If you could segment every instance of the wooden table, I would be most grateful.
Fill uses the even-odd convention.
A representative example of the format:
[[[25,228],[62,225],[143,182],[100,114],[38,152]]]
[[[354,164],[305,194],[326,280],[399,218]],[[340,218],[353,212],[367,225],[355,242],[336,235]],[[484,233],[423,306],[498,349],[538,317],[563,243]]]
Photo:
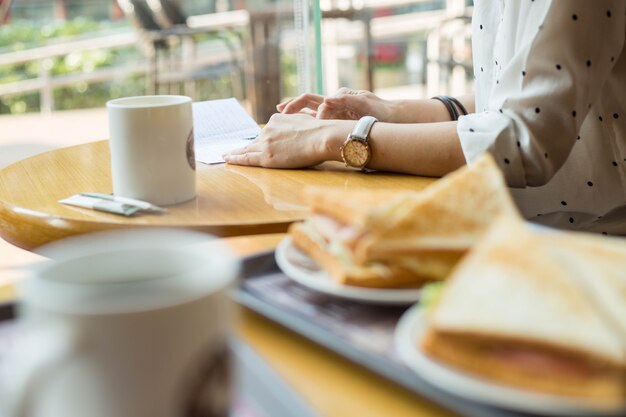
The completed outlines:
[[[31,250],[45,243],[67,236],[101,230],[126,227],[147,227],[164,226],[192,228],[221,236],[233,236],[285,232],[289,224],[303,218],[308,211],[298,201],[300,190],[307,185],[326,185],[352,189],[367,189],[373,191],[392,188],[420,190],[430,183],[433,179],[387,173],[363,173],[348,169],[337,163],[325,164],[314,169],[282,170],[235,166],[223,164],[213,165],[198,164],[197,179],[198,197],[189,202],[169,207],[167,213],[142,215],[129,218],[60,204],[59,200],[81,192],[97,192],[108,193],[112,192],[108,141],[99,141],[44,153],[21,161],[0,170],[0,236],[17,246]]]
[[[274,248],[284,235],[271,232],[284,232],[288,224],[303,217],[307,213],[298,202],[298,193],[303,186],[310,184],[339,186],[348,189],[364,188],[374,191],[385,188],[421,189],[430,183],[431,179],[383,173],[364,174],[348,170],[336,164],[305,170],[279,170],[221,165],[198,165],[198,199],[172,208],[166,215],[129,218],[64,206],[58,200],[82,191],[111,192],[108,145],[105,140],[46,153],[21,161],[0,171],[0,235],[18,246],[30,249],[64,236],[98,230],[134,226],[167,226],[190,227],[229,237],[221,240],[242,256]],[[242,307],[235,330],[237,335],[250,345],[323,417],[340,417],[356,415],[364,417],[390,415],[397,417],[421,416],[447,417],[453,414],[368,371]],[[12,285],[0,288],[0,302],[14,298]],[[255,232],[256,236],[234,236]]]

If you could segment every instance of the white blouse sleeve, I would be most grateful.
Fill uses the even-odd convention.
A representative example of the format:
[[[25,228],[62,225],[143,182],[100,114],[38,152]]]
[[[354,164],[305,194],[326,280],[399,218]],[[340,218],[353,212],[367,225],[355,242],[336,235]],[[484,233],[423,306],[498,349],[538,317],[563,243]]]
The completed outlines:
[[[515,46],[513,52],[498,52],[497,38],[493,62],[479,63],[478,68],[488,65],[495,66],[494,71],[489,71],[491,79],[487,83],[490,89],[485,111],[461,117],[458,124],[458,132],[465,157],[469,164],[486,150],[493,154],[501,167],[510,186],[515,187],[538,186],[546,184],[566,161],[575,142],[582,122],[587,117],[602,118],[602,113],[591,106],[596,100],[623,47],[626,34],[626,0],[552,0],[541,20],[527,21],[516,27],[505,28],[506,20],[501,24],[505,44]],[[518,10],[518,16],[532,16],[528,11]],[[532,7],[533,2],[529,1],[523,7]],[[510,53],[508,59],[497,55]],[[475,77],[482,76],[479,69]],[[475,41],[474,48],[481,47]]]

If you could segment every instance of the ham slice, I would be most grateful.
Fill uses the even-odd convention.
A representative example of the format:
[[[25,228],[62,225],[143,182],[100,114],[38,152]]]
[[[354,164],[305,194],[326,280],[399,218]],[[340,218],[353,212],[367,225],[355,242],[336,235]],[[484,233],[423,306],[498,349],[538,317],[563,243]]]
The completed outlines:
[[[539,375],[546,373],[557,374],[563,377],[570,377],[585,378],[593,375],[594,371],[593,366],[587,363],[569,358],[522,348],[515,349],[513,348],[494,349],[491,353],[510,367],[517,368],[522,371]]]
[[[357,228],[351,225],[343,224],[328,216],[318,214],[311,217],[312,224],[316,231],[323,237],[326,242],[338,241],[347,248],[352,249],[355,247],[357,241],[362,236],[362,232]]]

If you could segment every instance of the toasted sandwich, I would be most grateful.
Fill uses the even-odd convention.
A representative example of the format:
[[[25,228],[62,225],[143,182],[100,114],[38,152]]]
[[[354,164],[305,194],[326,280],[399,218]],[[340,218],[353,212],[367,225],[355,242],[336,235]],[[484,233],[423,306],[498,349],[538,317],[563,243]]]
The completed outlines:
[[[471,166],[462,168],[437,181],[422,191],[395,191],[377,192],[313,187],[304,189],[303,200],[311,209],[311,216],[303,222],[292,225],[289,231],[295,245],[308,254],[341,284],[369,287],[395,287],[418,286],[427,281],[444,278],[463,255],[485,232],[494,219],[500,216],[520,217],[500,171],[490,155],[486,155]]]
[[[498,222],[476,248],[464,258],[449,278],[440,297],[426,316],[426,334],[419,343],[426,354],[439,361],[474,375],[512,386],[544,393],[573,397],[606,405],[626,403],[626,273],[626,243],[606,238],[589,237],[579,233],[534,232],[521,222],[506,219]]]

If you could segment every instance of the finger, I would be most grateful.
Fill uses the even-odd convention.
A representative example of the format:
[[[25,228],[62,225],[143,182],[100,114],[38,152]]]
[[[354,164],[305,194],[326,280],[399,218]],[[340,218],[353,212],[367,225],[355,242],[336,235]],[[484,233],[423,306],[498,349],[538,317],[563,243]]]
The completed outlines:
[[[257,138],[253,140],[247,145],[244,147],[237,148],[230,151],[222,155],[223,157],[229,155],[229,156],[236,155],[240,155],[253,152],[261,152],[261,147],[259,139],[260,136],[257,136]]]
[[[356,109],[352,108],[349,104],[344,104],[345,102],[338,103],[336,102],[326,102],[319,107],[323,109],[322,114],[317,118],[332,119],[357,120],[363,115],[367,114],[367,111],[360,109]],[[320,111],[318,108],[318,112]]]
[[[300,112],[300,113],[304,114],[314,117],[318,116],[317,115],[317,111],[309,108],[303,108]]]
[[[338,100],[338,98],[334,97],[330,97],[325,99],[322,105],[326,108],[329,109],[338,109],[341,107],[345,106],[345,100]]]
[[[356,120],[360,118],[363,113],[358,113],[354,111],[350,110],[347,111],[348,115],[348,119],[349,118],[353,120]]]
[[[300,112],[302,109],[307,108],[314,110],[323,102],[324,98],[323,96],[312,94],[304,94],[299,97],[286,104],[281,112],[284,114],[291,114]]]
[[[359,119],[359,116],[354,112],[349,110],[344,107],[340,106],[334,106],[336,107],[326,105],[326,103],[322,103],[318,109],[318,114],[317,119],[351,120]]]
[[[286,105],[282,110],[281,113],[286,114],[292,114],[300,112],[306,108],[313,110],[315,110],[320,103],[318,101],[308,98],[303,98],[294,100]]]
[[[319,119],[332,119],[337,117],[333,114],[335,113],[332,108],[327,105],[325,104],[327,103],[321,103],[317,110],[317,116],[315,116]]]
[[[361,114],[366,114],[368,111],[367,104],[360,95],[342,95],[334,97],[325,99],[324,102],[329,108],[334,109],[342,109],[350,111],[354,113]]]
[[[345,106],[353,104],[356,101],[360,100],[359,96],[348,94],[344,94],[326,98],[324,101],[327,105],[334,106]]]
[[[248,153],[236,154],[229,154],[222,156],[226,163],[230,164],[239,165],[256,166],[260,166],[262,152],[246,152]]]
[[[276,105],[276,107],[277,111],[282,112],[282,111],[286,105],[294,100],[294,98],[290,98]]]
[[[358,90],[354,90],[346,87],[342,87],[333,95],[334,97],[342,95],[351,95],[355,94]]]
[[[316,118],[321,119],[328,119],[329,111],[328,107],[324,104],[326,103],[323,103],[318,106],[317,111]]]

